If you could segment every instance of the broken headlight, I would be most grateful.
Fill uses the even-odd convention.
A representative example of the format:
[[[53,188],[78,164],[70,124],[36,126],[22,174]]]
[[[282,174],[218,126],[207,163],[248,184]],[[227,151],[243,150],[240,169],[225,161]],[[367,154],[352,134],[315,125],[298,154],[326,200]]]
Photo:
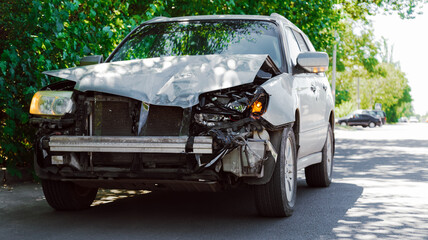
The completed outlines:
[[[33,96],[30,108],[30,113],[35,115],[56,116],[62,116],[67,113],[70,113],[73,107],[73,102],[71,98],[73,91],[39,91]]]
[[[242,113],[248,108],[248,104],[249,102],[248,98],[245,97],[234,101],[229,102],[226,106],[228,108],[239,112]]]
[[[251,105],[251,117],[257,119],[266,112],[268,101],[268,96],[266,92],[263,89],[259,88],[258,88],[255,93],[250,105]]]
[[[226,122],[235,122],[250,117],[257,119],[266,112],[268,101],[268,94],[261,88],[252,87],[245,89],[234,89],[218,91],[205,94],[200,98],[200,102],[196,109],[194,119],[197,124],[207,127],[217,127]]]

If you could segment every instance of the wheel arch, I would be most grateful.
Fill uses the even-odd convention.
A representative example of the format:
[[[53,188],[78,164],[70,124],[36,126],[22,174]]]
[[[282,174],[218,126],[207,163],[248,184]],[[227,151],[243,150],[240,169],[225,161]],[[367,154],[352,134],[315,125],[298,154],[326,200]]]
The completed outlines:
[[[333,109],[330,113],[329,120],[329,124],[330,124],[333,136],[333,155],[334,157],[335,149],[335,128],[334,130],[335,124],[334,126],[335,122],[335,117]]]
[[[269,132],[270,140],[272,144],[277,152],[280,150],[280,144],[282,136],[283,131],[293,131],[295,137],[296,149],[296,154],[298,153],[299,145],[300,119],[300,112],[298,108],[295,111],[295,121],[287,124],[283,128],[272,131],[267,131]],[[276,162],[270,157],[265,163],[264,168],[265,173],[262,178],[254,179],[252,178],[248,179],[244,179],[245,183],[252,185],[260,185],[265,184],[269,182],[274,172]]]
[[[300,146],[300,135],[299,137],[300,129],[300,112],[298,108],[295,111],[295,120],[293,126],[293,131],[295,136],[296,146],[297,153],[298,153]]]

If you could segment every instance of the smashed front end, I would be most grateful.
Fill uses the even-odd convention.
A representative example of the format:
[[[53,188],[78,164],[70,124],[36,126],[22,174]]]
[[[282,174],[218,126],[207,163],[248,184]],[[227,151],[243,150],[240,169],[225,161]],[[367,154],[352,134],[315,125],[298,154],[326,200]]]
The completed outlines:
[[[251,79],[235,83],[230,87],[222,88],[213,83],[210,91],[200,93],[195,89],[197,97],[196,104],[166,104],[160,94],[156,94],[143,100],[129,97],[122,92],[115,92],[118,88],[99,87],[104,91],[96,91],[95,80],[105,83],[102,76],[91,82],[93,88],[84,88],[84,79],[60,82],[49,86],[36,94],[33,100],[31,110],[33,117],[30,122],[39,129],[35,145],[36,153],[35,164],[37,174],[43,179],[69,181],[88,187],[120,188],[131,189],[159,189],[205,191],[216,191],[239,183],[246,179],[258,179],[264,176],[264,164],[268,158],[276,159],[276,152],[271,143],[266,124],[261,117],[268,107],[270,97],[259,85],[279,72],[268,56],[260,56],[264,60],[260,62]],[[160,84],[155,93],[166,92],[171,93],[165,86],[172,86],[173,90],[183,82],[192,82],[189,78],[185,81],[174,76],[201,77],[201,73],[189,71],[193,74],[180,72],[168,79],[165,84]],[[153,87],[140,95],[148,96],[150,91],[154,91]],[[193,99],[191,95],[182,97],[182,99]],[[224,59],[226,63],[232,60]],[[80,71],[86,68],[76,68]]]

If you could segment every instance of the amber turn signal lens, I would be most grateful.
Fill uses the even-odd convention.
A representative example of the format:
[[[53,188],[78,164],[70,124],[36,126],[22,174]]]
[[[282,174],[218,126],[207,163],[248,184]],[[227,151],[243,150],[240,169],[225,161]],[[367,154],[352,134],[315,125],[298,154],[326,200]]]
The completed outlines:
[[[261,102],[259,101],[255,101],[252,106],[252,113],[260,113],[262,110],[263,106]]]

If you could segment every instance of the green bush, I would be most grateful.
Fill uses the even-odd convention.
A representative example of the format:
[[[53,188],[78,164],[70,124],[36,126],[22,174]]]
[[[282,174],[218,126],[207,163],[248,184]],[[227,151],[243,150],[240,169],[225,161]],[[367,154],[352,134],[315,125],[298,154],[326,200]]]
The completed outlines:
[[[335,106],[335,115],[336,119],[340,118],[345,117],[351,113],[356,110],[356,104],[351,101],[347,101],[349,102],[342,102],[342,104],[338,105]]]
[[[18,169],[30,166],[33,158],[32,145],[35,130],[28,125],[29,117],[28,110],[33,94],[40,88],[50,83],[49,79],[40,72],[53,69],[72,67],[79,61],[80,57],[85,55],[100,54],[107,56],[124,36],[143,19],[138,16],[129,16],[129,5],[116,1],[58,1],[22,0],[17,2],[13,1],[0,2],[0,11],[2,15],[0,21],[0,101],[1,105],[0,114],[0,165],[6,166],[10,174],[19,176],[21,174]]]

